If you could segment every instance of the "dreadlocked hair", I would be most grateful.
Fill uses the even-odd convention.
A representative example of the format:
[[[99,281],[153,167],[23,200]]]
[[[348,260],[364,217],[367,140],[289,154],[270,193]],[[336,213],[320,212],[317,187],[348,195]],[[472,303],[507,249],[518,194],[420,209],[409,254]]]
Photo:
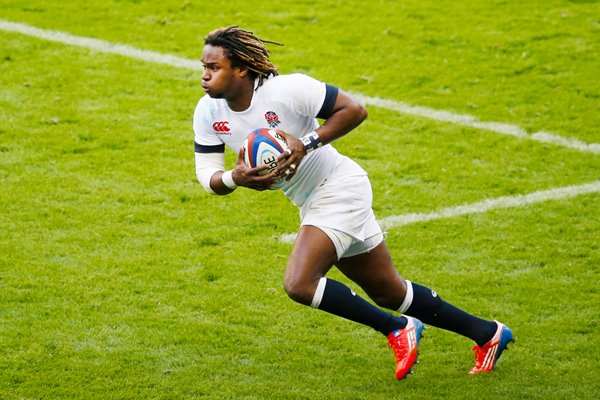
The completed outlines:
[[[269,43],[281,46],[284,46],[278,43],[260,39],[251,32],[241,29],[236,25],[217,29],[209,33],[205,39],[205,45],[208,45],[221,47],[225,50],[225,54],[230,61],[233,67],[246,67],[250,72],[250,76],[254,79],[258,78],[258,86],[261,86],[266,79],[271,75],[278,75],[278,71],[269,59],[269,53],[264,43]]]

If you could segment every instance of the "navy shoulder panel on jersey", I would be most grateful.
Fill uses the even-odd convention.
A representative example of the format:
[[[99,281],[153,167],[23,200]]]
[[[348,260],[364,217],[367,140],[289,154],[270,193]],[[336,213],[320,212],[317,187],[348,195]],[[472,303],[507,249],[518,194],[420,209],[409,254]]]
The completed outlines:
[[[325,99],[321,108],[318,114],[317,113],[317,118],[326,119],[331,115],[335,104],[339,90],[338,88],[332,85],[326,84],[326,92]]]
[[[224,144],[208,146],[206,145],[202,145],[195,142],[194,141],[195,148],[195,152],[198,153],[224,153],[225,151],[225,146]]]

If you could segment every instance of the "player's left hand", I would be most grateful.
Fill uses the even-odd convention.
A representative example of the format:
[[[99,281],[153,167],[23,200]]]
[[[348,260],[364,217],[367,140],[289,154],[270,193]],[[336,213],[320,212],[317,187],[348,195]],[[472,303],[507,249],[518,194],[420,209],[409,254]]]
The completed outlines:
[[[279,129],[275,130],[282,136],[283,136],[287,144],[288,148],[277,160],[279,164],[275,171],[278,176],[286,176],[286,180],[289,181],[296,173],[298,167],[306,154],[306,150],[303,143],[298,139],[293,136],[288,134]]]

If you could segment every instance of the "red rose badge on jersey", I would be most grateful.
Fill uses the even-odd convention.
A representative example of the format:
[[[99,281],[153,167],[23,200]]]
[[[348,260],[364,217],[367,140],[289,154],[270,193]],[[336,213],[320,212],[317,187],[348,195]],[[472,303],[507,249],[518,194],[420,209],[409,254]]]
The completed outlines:
[[[269,111],[265,113],[265,118],[270,128],[275,128],[282,122],[279,119],[278,115],[274,112],[273,111]]]

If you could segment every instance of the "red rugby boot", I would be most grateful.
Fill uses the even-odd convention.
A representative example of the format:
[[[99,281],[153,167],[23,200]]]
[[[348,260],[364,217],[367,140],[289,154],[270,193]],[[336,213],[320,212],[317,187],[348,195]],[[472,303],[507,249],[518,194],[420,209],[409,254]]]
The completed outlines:
[[[486,343],[483,347],[476,346],[473,348],[476,364],[469,373],[471,374],[475,374],[483,372],[491,372],[495,367],[497,361],[502,354],[503,351],[508,349],[508,344],[515,341],[511,330],[503,324],[497,321],[495,321],[498,326],[497,331],[490,341]]]
[[[408,374],[412,372],[412,366],[416,363],[418,354],[418,348],[424,326],[419,319],[406,316],[408,323],[405,328],[394,331],[388,335],[388,345],[394,352],[396,363],[396,368],[395,375],[398,380],[404,379]]]

